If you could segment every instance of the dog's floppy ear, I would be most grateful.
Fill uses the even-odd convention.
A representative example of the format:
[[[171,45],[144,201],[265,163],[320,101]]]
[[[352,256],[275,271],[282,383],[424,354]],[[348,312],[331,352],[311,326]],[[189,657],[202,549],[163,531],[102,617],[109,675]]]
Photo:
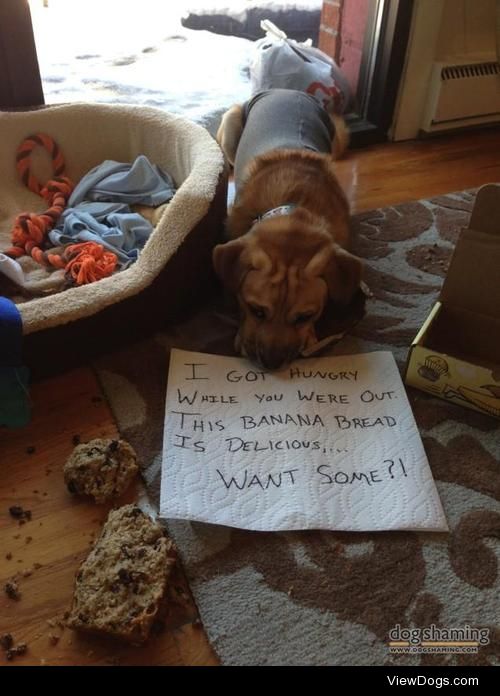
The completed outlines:
[[[319,251],[308,263],[305,270],[307,275],[323,277],[327,285],[330,299],[337,304],[344,305],[349,304],[361,282],[363,264],[361,260],[336,244],[329,244]]]
[[[331,264],[327,267],[325,278],[328,286],[330,299],[339,304],[346,305],[350,303],[360,285],[362,277],[363,265],[360,259],[338,246],[333,255],[333,268]]]
[[[225,287],[229,289],[233,294],[237,292],[245,274],[249,269],[242,256],[246,248],[246,242],[240,238],[223,244],[217,245],[213,250],[212,256],[214,268],[217,275]]]
[[[213,263],[216,273],[225,286],[233,293],[237,293],[243,281],[246,274],[253,269],[257,269],[268,273],[272,268],[272,262],[269,256],[253,242],[246,237],[242,237],[226,243],[217,245],[213,251]]]

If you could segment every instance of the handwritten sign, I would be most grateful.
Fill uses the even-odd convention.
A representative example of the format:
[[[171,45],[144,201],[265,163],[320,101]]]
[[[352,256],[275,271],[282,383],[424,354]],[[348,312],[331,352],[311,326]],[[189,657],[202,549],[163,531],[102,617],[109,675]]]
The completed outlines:
[[[243,359],[172,350],[167,391],[160,516],[196,520],[255,530],[326,529],[359,531],[401,529],[446,531],[447,524],[420,438],[394,358],[390,352],[299,360],[279,372],[266,372]]]

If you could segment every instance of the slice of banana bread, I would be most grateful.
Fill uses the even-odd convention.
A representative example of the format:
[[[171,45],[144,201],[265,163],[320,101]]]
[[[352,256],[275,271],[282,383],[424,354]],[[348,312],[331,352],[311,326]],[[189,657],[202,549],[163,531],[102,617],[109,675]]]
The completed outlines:
[[[147,638],[161,604],[170,571],[175,563],[176,551],[173,542],[166,537],[161,527],[153,521],[135,505],[127,505],[110,512],[98,540],[87,558],[80,567],[76,576],[73,602],[67,624],[70,628],[87,632],[106,634],[137,644],[143,643]]]
[[[92,496],[96,503],[102,503],[117,498],[124,492],[138,472],[135,450],[125,440],[95,439],[86,443],[76,446],[66,463],[64,467],[64,478],[69,491],[75,494]]]

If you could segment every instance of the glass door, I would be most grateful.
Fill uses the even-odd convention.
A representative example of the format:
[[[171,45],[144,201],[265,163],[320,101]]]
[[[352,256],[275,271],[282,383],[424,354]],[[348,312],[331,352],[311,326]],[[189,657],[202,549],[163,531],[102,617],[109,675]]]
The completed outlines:
[[[197,31],[182,25],[181,17],[195,4],[195,0],[179,0],[174,3],[161,0],[0,0],[0,108],[24,107],[56,102],[83,101],[147,104],[182,114],[205,125],[213,134],[223,111],[233,103],[246,101],[250,94],[249,67],[253,42],[239,35],[222,36],[208,31]],[[327,5],[341,10],[338,35],[339,43],[335,51],[328,51],[344,69],[356,95],[353,110],[348,116],[354,146],[385,139],[392,120],[398,87],[406,53],[414,0],[324,0],[321,22]],[[197,5],[210,6],[209,0],[197,0]],[[320,23],[320,4],[318,0],[316,22]],[[357,45],[352,38],[352,31],[357,32]]]

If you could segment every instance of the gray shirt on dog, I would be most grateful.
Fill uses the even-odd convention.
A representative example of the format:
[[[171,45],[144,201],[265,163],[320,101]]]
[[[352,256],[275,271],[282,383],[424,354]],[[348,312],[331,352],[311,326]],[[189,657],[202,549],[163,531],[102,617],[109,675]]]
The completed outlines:
[[[305,149],[322,153],[330,153],[334,131],[334,126],[327,112],[311,95],[300,91],[284,89],[272,89],[257,93],[243,105],[243,118],[244,128],[238,146],[235,160],[234,171],[236,190],[244,182],[246,166],[257,156],[275,149]]]

